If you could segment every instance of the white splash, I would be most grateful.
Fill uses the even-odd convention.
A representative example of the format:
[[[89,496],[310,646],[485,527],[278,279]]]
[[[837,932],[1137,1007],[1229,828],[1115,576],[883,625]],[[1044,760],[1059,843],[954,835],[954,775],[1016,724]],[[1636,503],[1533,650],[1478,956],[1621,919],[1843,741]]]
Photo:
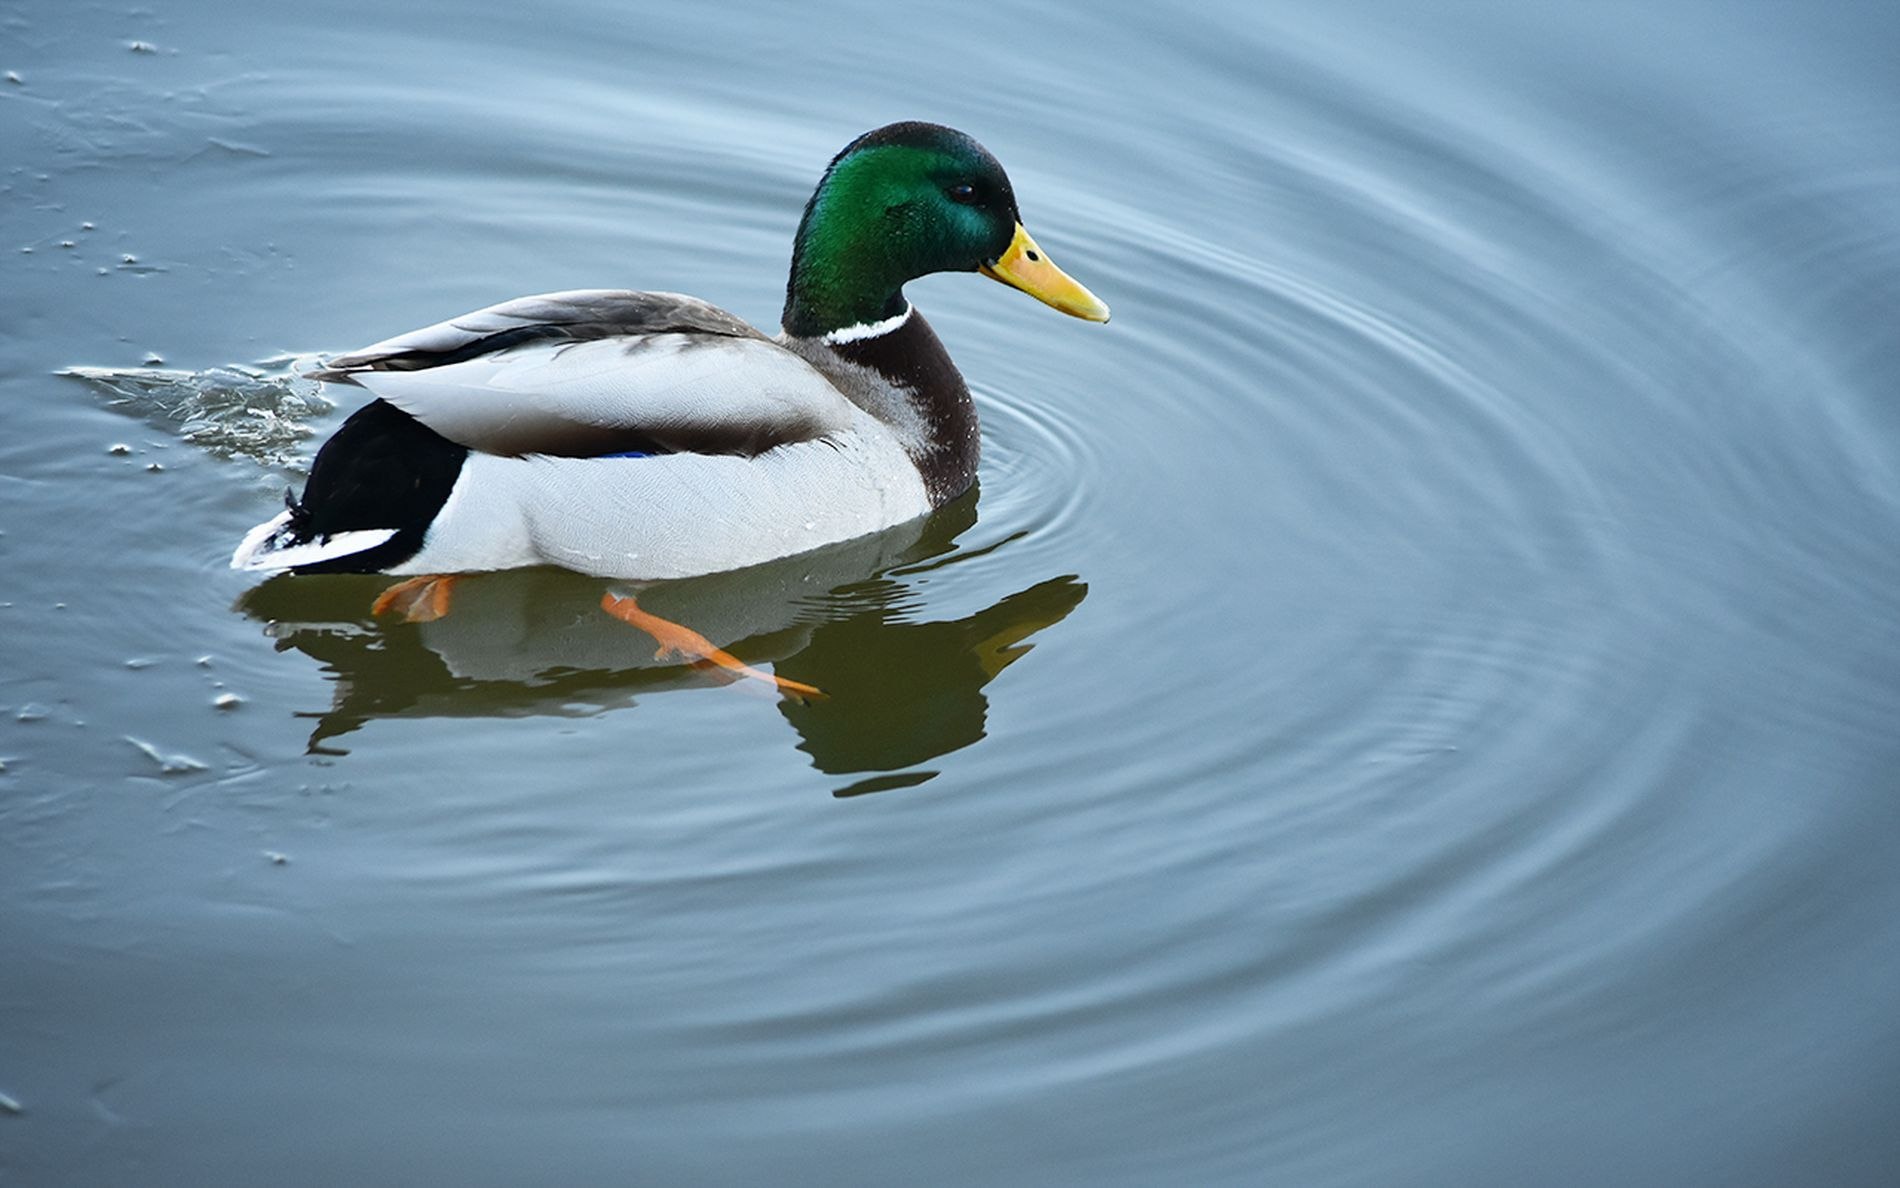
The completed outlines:
[[[270,466],[304,470],[308,463],[299,446],[315,432],[309,422],[331,411],[335,405],[320,393],[320,384],[302,374],[314,360],[286,358],[270,360],[258,367],[231,366],[195,371],[153,368],[69,367],[58,373],[80,379],[109,398],[110,406],[165,429],[219,457],[244,456]]]

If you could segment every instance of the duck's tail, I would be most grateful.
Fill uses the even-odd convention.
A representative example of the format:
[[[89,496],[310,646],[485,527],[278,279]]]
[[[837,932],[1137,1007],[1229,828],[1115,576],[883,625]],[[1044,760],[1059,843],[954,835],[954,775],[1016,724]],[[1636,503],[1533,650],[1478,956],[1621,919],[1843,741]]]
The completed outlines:
[[[285,489],[286,510],[249,531],[234,551],[230,564],[233,569],[270,572],[289,570],[348,558],[385,544],[398,533],[394,527],[348,530],[327,535],[313,534],[308,527],[309,516],[290,490]]]
[[[252,571],[313,573],[386,571],[418,553],[430,524],[447,501],[468,452],[383,400],[375,400],[353,414],[317,454],[301,500],[286,491],[286,510],[249,531],[231,556],[231,568]]]

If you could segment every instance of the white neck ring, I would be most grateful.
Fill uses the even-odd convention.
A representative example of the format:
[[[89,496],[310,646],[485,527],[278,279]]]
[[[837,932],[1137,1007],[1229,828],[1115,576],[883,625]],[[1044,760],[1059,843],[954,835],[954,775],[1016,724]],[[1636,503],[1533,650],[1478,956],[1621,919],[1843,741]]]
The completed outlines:
[[[902,312],[891,317],[870,323],[859,323],[830,331],[823,335],[821,341],[834,346],[876,338],[896,330],[908,321],[913,312],[913,307],[907,302]]]

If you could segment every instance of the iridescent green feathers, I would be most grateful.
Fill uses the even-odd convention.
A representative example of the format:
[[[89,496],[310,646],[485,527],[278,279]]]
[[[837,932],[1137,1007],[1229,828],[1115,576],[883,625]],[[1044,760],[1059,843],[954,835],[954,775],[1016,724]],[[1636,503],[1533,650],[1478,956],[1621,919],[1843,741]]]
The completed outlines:
[[[1018,219],[1015,197],[1003,168],[979,143],[962,133],[933,123],[909,122],[885,126],[857,138],[834,158],[804,211],[795,242],[782,325],[788,333],[811,338],[843,328],[877,322],[903,312],[902,285],[918,277],[942,271],[972,271],[997,259],[1008,247]]]

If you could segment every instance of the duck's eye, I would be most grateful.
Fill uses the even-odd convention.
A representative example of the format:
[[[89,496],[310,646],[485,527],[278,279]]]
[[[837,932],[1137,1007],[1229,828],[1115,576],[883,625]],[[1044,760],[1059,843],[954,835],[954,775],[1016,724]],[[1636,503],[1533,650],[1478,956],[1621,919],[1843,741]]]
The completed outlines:
[[[957,183],[948,187],[946,191],[948,197],[960,204],[974,204],[978,198],[976,187],[968,183]]]

